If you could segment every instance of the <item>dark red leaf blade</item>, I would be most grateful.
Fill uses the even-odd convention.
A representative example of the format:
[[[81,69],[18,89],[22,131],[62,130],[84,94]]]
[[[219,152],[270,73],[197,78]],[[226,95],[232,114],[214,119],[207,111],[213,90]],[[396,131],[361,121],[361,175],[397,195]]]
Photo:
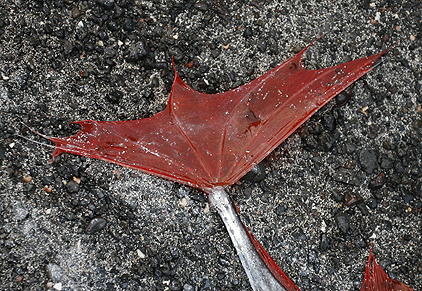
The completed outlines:
[[[363,282],[360,291],[413,291],[413,290],[400,282],[392,279],[388,277],[388,276],[382,268],[378,263],[372,253],[372,246],[370,252]]]
[[[375,63],[387,50],[375,55],[322,70],[306,70],[301,60],[306,47],[302,52],[260,77],[236,89],[220,94],[205,94],[195,91],[186,85],[175,71],[175,77],[167,108],[150,118],[130,121],[78,121],[82,128],[76,135],[63,138],[48,138],[56,144],[53,159],[63,152],[71,153],[110,162],[199,188],[208,194],[214,186],[227,186],[233,184],[264,158],[291,134],[315,112],[335,96],[371,69]]]

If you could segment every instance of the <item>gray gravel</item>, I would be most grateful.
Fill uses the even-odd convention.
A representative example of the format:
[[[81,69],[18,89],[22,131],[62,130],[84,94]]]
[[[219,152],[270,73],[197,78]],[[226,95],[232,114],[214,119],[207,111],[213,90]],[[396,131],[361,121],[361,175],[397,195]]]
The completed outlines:
[[[237,183],[230,190],[242,213],[250,223],[254,233],[281,267],[302,290],[359,290],[371,242],[377,258],[390,277],[401,281],[415,290],[422,290],[421,232],[422,157],[421,34],[422,5],[420,1],[250,1],[158,1],[108,0],[88,1],[66,0],[2,0],[0,7],[0,290],[210,290],[250,290],[247,279],[220,219],[209,207],[205,196],[197,190],[115,165],[64,153],[51,165],[52,144],[29,130],[25,124],[45,135],[64,136],[77,132],[78,127],[68,123],[79,120],[128,120],[149,117],[165,108],[172,81],[171,55],[175,58],[177,70],[185,81],[196,90],[208,93],[223,92],[252,80],[292,56],[307,44],[324,34],[305,54],[305,64],[310,69],[323,68],[379,52],[399,40],[378,66],[349,89],[322,109],[262,162],[254,175]]]

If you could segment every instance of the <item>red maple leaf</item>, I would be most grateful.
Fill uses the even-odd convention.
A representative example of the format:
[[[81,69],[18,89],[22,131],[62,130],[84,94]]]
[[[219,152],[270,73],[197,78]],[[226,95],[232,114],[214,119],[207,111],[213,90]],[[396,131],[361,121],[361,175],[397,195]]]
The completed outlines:
[[[114,163],[198,188],[210,195],[209,199],[223,219],[254,290],[299,290],[294,284],[280,269],[248,229],[244,228],[236,214],[224,188],[236,182],[278,146],[314,113],[339,93],[370,70],[378,60],[388,49],[378,54],[328,68],[319,70],[308,70],[303,66],[302,57],[306,48],[292,58],[258,78],[244,85],[230,91],[218,94],[205,94],[197,92],[186,85],[175,71],[174,82],[166,109],[150,118],[130,121],[97,121],[91,120],[74,122],[81,125],[81,130],[75,135],[63,138],[49,137],[56,145],[52,160],[63,152],[70,153]],[[361,290],[394,291],[411,289],[390,279],[374,260],[372,273],[367,269]]]

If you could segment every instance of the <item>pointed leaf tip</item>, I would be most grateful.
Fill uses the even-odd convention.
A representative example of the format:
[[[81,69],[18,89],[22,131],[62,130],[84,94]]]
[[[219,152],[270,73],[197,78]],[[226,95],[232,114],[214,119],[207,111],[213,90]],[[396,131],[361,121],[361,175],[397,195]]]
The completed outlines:
[[[363,281],[360,291],[413,291],[413,290],[400,282],[392,279],[388,277],[388,276],[382,268],[378,263],[372,253],[372,245],[371,248]]]

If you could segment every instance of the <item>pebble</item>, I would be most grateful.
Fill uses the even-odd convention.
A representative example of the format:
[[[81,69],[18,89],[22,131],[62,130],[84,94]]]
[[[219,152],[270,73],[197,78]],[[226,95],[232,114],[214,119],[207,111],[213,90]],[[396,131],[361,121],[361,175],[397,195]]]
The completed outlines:
[[[101,218],[93,218],[89,223],[85,231],[85,232],[89,234],[93,234],[102,230],[106,227],[107,223],[107,222],[105,219]]]
[[[356,175],[355,171],[351,170],[352,169],[341,168],[334,173],[333,178],[336,181],[351,185],[355,186],[359,186],[360,184],[360,182]]]
[[[249,27],[246,27],[246,28],[243,35],[245,38],[248,38],[252,36],[253,35],[253,31],[251,27],[247,26]]]
[[[320,243],[319,247],[322,252],[326,251],[329,248],[330,244],[330,240],[328,236],[326,235],[328,234],[323,233],[321,236]]]
[[[343,234],[346,234],[348,231],[350,227],[349,224],[350,218],[348,214],[343,212],[338,214],[335,217],[335,221],[338,227]]]
[[[80,186],[77,182],[73,181],[69,181],[66,185],[67,191],[70,193],[77,193],[79,191],[80,187]]]
[[[376,209],[378,205],[378,203],[376,199],[372,198],[370,198],[369,200],[368,198],[367,204],[370,209]]]
[[[386,182],[386,178],[384,174],[379,174],[376,178],[372,179],[369,184],[368,187],[370,190],[376,190],[381,188]]]
[[[358,202],[363,201],[362,197],[361,196],[350,191],[346,191],[344,198],[344,205],[350,207],[356,205]]]
[[[142,59],[146,57],[147,55],[146,47],[144,42],[142,41],[140,41],[130,46],[129,51],[129,53],[127,57],[127,61],[130,62],[137,62]]]
[[[373,150],[361,150],[359,154],[359,160],[362,170],[369,174],[373,174],[375,171],[379,166],[377,159],[377,153]]]
[[[223,266],[224,266],[228,267],[232,265],[231,264],[228,257],[226,256],[228,255],[223,254],[221,255],[220,255],[219,259],[219,263]]]
[[[281,217],[282,216],[284,215],[286,211],[286,207],[283,205],[281,204],[277,206],[275,212],[276,210],[276,214]]]
[[[63,269],[58,265],[53,263],[49,263],[46,267],[47,275],[54,283],[60,282],[62,280],[63,276]]]
[[[113,8],[115,3],[114,4],[114,0],[97,0],[98,4],[102,6],[103,8],[107,9],[111,9]]]
[[[257,45],[258,50],[261,52],[265,52],[267,49],[267,43],[265,39],[260,39]]]
[[[19,202],[15,204],[13,210],[14,214],[14,218],[16,221],[20,221],[25,219],[27,218],[29,213],[27,209],[22,205],[23,204]]]
[[[333,115],[329,114],[331,115],[325,115],[322,120],[322,123],[325,129],[327,129],[329,131],[334,131],[334,130],[336,127],[336,121]]]
[[[204,2],[200,1],[194,4],[194,8],[199,11],[204,12],[208,10],[208,5]]]
[[[251,182],[256,183],[261,181],[265,179],[266,175],[265,171],[265,167],[264,165],[260,163],[252,168],[243,178],[244,179]]]
[[[112,104],[119,104],[120,100],[124,97],[124,93],[120,91],[116,90],[112,90],[106,97],[106,100]]]

